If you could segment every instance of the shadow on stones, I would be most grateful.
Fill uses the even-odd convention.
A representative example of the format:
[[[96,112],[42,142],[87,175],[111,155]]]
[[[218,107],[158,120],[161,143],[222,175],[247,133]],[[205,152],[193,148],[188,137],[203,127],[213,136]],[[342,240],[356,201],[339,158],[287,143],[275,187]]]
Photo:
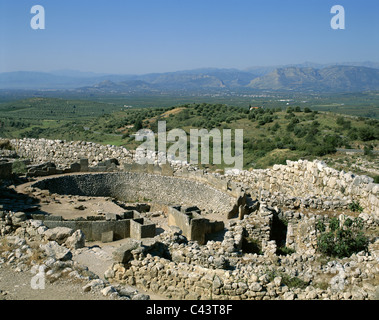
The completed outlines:
[[[155,242],[153,246],[149,247],[146,252],[147,253],[151,254],[152,256],[156,256],[161,257],[170,261],[172,261],[172,257],[168,247],[167,245],[161,242]]]
[[[274,213],[272,223],[270,236],[270,240],[274,240],[275,241],[278,248],[284,247],[286,243],[287,232],[287,228],[288,224],[287,221],[283,220],[278,217],[277,213]]]
[[[164,233],[166,231],[162,228],[158,227],[156,229],[156,236]]]
[[[13,189],[6,185],[2,185],[0,188],[0,208],[1,210],[17,212],[24,212],[28,218],[31,218],[33,214],[37,214],[48,215],[48,213],[41,211],[40,201],[26,194],[22,194],[17,192]]]
[[[204,235],[206,236],[206,242],[209,241],[217,241],[222,242],[224,239],[225,234],[227,231],[227,229],[226,229],[213,233]]]
[[[263,254],[261,246],[257,240],[251,239],[247,237],[244,237],[242,241],[242,250],[244,253],[248,253],[261,255]]]

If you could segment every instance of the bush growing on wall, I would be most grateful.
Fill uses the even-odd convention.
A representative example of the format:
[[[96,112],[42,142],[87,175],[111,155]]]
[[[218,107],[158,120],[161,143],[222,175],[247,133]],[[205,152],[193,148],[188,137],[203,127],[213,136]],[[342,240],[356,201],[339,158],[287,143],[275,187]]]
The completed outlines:
[[[361,212],[359,213],[363,212],[364,209],[361,206],[359,202],[351,201],[353,202],[349,205],[349,209],[354,212]]]

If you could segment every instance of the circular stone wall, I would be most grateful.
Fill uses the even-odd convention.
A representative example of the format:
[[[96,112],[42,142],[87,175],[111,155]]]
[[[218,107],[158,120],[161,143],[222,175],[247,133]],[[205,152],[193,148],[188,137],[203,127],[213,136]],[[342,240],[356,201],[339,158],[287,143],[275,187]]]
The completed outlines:
[[[202,183],[177,177],[172,177],[139,173],[126,172],[122,173],[110,173],[90,174],[70,175],[44,179],[31,186],[44,190],[63,195],[70,195],[112,197],[122,201],[146,201],[159,203],[167,205],[197,205],[200,209],[204,209],[218,213],[225,214],[231,211],[236,201],[236,199],[229,194]]]

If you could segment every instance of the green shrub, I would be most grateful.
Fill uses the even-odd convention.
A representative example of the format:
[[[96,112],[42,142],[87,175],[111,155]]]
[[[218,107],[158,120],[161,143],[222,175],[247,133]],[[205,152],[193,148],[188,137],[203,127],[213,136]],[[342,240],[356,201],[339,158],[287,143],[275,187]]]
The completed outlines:
[[[334,232],[335,231],[339,228],[339,219],[334,217],[330,219],[329,228],[332,229],[330,230]]]
[[[282,247],[278,247],[276,253],[278,255],[284,255],[282,256],[290,255],[296,252],[292,249],[285,246]]]
[[[363,141],[369,141],[374,140],[377,138],[375,132],[373,128],[369,127],[363,127],[358,129],[358,134],[359,138]]]
[[[353,201],[351,202],[353,203],[349,204],[349,209],[353,212],[361,212],[359,213],[363,212],[364,209],[363,208],[357,200],[357,202]]]
[[[296,288],[305,289],[308,285],[309,284],[305,281],[296,276],[292,277],[284,272],[280,272],[275,270],[267,270],[266,273],[270,282],[274,280],[277,276],[282,278],[281,284],[290,288]]]
[[[292,277],[288,275],[283,275],[282,280],[282,284],[288,287],[289,288],[294,288],[305,289],[308,285],[308,283],[298,277]]]
[[[21,161],[15,161],[12,165],[12,172],[19,175],[22,174],[26,174],[27,170],[25,163]]]
[[[328,231],[323,221],[318,221],[316,224],[316,228],[320,233],[317,241],[318,251],[328,256],[342,258],[349,257],[353,254],[367,249],[368,245],[368,238],[362,233],[363,226],[363,222],[361,218],[356,218],[353,220],[349,218],[345,220],[344,224],[341,227],[339,219],[335,218],[331,218],[329,224],[329,228]]]

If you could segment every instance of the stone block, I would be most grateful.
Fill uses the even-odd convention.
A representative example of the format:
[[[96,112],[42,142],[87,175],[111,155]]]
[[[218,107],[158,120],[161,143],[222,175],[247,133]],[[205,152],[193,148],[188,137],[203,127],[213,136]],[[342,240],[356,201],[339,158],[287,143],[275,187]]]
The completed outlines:
[[[196,206],[182,206],[180,210],[182,213],[186,213],[195,212],[199,214],[201,213],[201,210]]]
[[[80,170],[81,172],[85,172],[89,171],[89,163],[88,159],[80,159]]]
[[[116,221],[94,221],[96,222],[92,222],[92,240],[95,241],[101,241],[101,239],[102,233],[110,231],[113,231],[116,223]]]
[[[114,240],[124,239],[125,238],[129,238],[130,236],[130,221],[132,220],[126,219],[124,220],[120,220],[114,223],[113,231],[114,233]]]
[[[127,242],[120,247],[113,251],[113,258],[117,263],[121,263],[125,264],[127,263],[133,258],[132,251],[137,249],[141,247],[141,242],[132,239],[128,239]]]
[[[106,243],[115,241],[114,240],[114,233],[113,231],[109,231],[107,232],[103,232],[101,236],[101,242]]]
[[[73,250],[79,249],[84,247],[85,245],[85,237],[84,233],[80,230],[76,230],[70,237],[68,237],[65,243],[67,247]]]
[[[130,220],[130,237],[134,239],[141,239],[141,227],[143,223],[143,219],[134,219]]]
[[[44,245],[40,245],[41,249],[45,252],[47,256],[55,258],[55,259],[64,261],[69,260],[72,258],[72,254],[70,250],[61,246],[56,242],[55,241],[51,241]]]
[[[45,231],[44,235],[45,239],[51,241],[55,241],[60,244],[64,243],[74,232],[74,230],[70,228],[64,227],[54,227],[56,228],[49,229]]]
[[[80,172],[81,170],[81,165],[78,163],[74,163],[70,165],[70,172]]]
[[[133,210],[129,210],[124,212],[123,212],[121,216],[124,218],[122,219],[133,219],[134,217],[134,212]]]
[[[116,213],[106,213],[105,216],[105,220],[108,221],[116,221],[118,216]]]
[[[17,212],[17,214],[16,212],[12,218],[12,223],[15,225],[17,225],[26,220],[26,214],[23,212]]]
[[[146,225],[141,225],[141,239],[148,238],[152,238],[156,236],[156,225],[154,224],[144,224]]]
[[[63,220],[62,216],[58,216],[50,215],[49,216],[45,216],[44,220],[47,221],[63,221]]]
[[[83,233],[84,234],[86,239],[89,240],[93,240],[92,237],[92,224],[94,224],[90,221],[76,221],[75,224],[75,228],[76,230],[80,229]]]

